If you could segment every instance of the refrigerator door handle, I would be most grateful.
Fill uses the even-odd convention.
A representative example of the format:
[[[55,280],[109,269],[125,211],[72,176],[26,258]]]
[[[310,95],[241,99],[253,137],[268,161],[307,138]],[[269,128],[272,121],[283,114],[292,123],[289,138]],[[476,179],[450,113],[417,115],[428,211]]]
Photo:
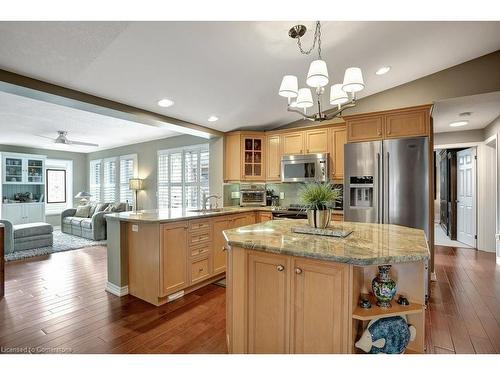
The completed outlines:
[[[387,216],[385,222],[385,223],[390,224],[390,176],[390,172],[389,168],[390,162],[390,154],[391,153],[387,152],[386,175],[387,173],[387,183],[386,190],[387,194],[386,198],[387,202]]]
[[[383,218],[382,213],[383,206],[381,198],[382,197],[381,190],[382,185],[381,182],[381,157],[380,153],[377,153],[377,190],[378,188],[377,195],[377,219],[379,224],[383,221],[381,219]]]

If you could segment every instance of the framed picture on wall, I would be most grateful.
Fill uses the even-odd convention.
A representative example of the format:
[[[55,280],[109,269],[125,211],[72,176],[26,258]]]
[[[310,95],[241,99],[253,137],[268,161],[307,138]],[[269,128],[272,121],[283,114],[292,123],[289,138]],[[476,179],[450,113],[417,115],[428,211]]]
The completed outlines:
[[[46,169],[46,189],[47,203],[66,203],[66,170],[52,169]]]

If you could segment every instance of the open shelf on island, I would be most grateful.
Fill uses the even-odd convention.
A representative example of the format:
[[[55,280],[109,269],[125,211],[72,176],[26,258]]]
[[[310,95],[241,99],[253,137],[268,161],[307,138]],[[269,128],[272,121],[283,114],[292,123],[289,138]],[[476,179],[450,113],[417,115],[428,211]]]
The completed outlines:
[[[398,315],[404,315],[422,313],[425,309],[424,305],[412,302],[408,305],[398,305],[395,299],[391,303],[392,307],[386,308],[380,307],[376,305],[376,299],[370,294],[370,300],[372,307],[368,309],[362,308],[358,305],[353,311],[352,318],[355,319],[364,321],[378,318],[395,316]]]

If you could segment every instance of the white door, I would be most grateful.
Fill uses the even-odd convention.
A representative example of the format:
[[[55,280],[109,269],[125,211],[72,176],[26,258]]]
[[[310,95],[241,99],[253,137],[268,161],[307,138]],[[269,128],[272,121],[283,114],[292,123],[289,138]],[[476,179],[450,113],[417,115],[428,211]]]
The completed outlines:
[[[457,204],[457,240],[472,247],[476,247],[476,148],[471,148],[457,152],[457,195],[458,199]]]

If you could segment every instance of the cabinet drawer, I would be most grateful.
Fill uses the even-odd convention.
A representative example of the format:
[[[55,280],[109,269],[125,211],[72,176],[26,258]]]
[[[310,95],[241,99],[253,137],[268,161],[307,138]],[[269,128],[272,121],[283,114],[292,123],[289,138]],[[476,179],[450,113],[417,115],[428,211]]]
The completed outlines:
[[[208,254],[210,250],[211,245],[210,243],[206,243],[205,245],[198,247],[194,247],[190,249],[191,257],[197,257],[201,255]]]
[[[206,231],[208,232],[202,232],[190,233],[188,241],[190,246],[197,245],[199,245],[203,243],[208,242],[211,240],[210,232]]]
[[[207,255],[207,257],[199,260],[193,261],[192,260],[191,267],[191,284],[193,284],[202,280],[210,276],[210,265],[209,258]]]
[[[190,232],[194,232],[195,231],[199,232],[200,231],[205,232],[209,232],[210,228],[210,221],[208,220],[195,220],[193,221],[189,221],[189,228]]]

